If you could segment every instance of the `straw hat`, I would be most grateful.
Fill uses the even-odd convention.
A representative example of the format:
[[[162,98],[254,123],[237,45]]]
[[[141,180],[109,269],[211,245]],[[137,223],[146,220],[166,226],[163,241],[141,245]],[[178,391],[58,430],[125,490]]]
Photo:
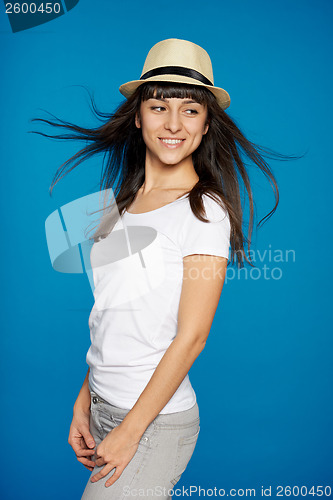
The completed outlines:
[[[139,86],[148,81],[175,82],[203,86],[210,90],[215,96],[222,109],[226,109],[230,104],[230,96],[224,89],[214,86],[214,80],[211,60],[207,52],[198,45],[186,40],[171,38],[159,42],[152,47],[147,55],[141,75],[139,80],[134,80],[123,84],[119,87],[119,91],[127,98],[130,97]]]

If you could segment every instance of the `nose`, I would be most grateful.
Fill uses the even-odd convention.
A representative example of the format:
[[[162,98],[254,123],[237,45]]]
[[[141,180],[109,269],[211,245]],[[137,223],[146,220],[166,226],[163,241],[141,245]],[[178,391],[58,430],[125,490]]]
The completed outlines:
[[[165,124],[165,128],[169,130],[173,133],[175,133],[181,129],[182,128],[182,124],[181,119],[177,110],[172,110],[168,113]]]

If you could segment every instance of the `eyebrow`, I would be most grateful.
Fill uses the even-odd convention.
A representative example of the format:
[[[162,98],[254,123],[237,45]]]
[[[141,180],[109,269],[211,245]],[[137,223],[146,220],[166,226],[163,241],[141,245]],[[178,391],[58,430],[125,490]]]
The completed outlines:
[[[196,101],[192,100],[186,100],[182,102],[184,103],[182,104],[190,104],[194,103],[195,104],[200,104]],[[163,101],[168,103],[170,101],[166,99],[161,97],[161,98],[154,97],[150,98],[153,99]]]

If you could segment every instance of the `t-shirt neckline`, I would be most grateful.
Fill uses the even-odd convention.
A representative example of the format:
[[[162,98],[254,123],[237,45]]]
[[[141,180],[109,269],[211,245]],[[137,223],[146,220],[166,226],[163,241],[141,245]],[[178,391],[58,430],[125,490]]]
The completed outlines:
[[[185,194],[173,201],[162,206],[163,207],[156,208],[156,209],[141,213],[134,213],[128,212],[125,208],[125,213],[131,216],[137,216],[144,215],[152,213],[154,213],[167,207],[171,205],[185,197],[188,196],[189,193],[185,193]]]

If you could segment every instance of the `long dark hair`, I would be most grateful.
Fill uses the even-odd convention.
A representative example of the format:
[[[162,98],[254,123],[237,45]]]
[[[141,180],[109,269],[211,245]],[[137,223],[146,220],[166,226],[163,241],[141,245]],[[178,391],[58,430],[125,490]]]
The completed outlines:
[[[141,130],[135,126],[135,114],[140,115],[140,103],[152,97],[177,98],[190,98],[207,107],[207,120],[209,128],[196,151],[192,154],[193,164],[199,180],[189,193],[189,200],[192,211],[198,219],[207,222],[201,195],[206,194],[216,200],[229,214],[231,229],[230,241],[231,249],[231,263],[234,264],[236,254],[238,267],[244,267],[244,258],[252,266],[243,247],[246,242],[250,253],[251,238],[253,226],[254,201],[249,176],[241,156],[243,152],[256,165],[269,181],[275,195],[275,204],[272,210],[258,223],[258,227],[272,216],[279,204],[279,192],[276,180],[263,156],[279,160],[300,158],[296,156],[288,156],[258,145],[247,139],[233,120],[219,105],[215,97],[209,90],[202,86],[163,82],[146,82],[137,88],[133,95],[119,105],[113,113],[104,113],[98,110],[91,95],[92,111],[104,124],[95,128],[83,128],[55,117],[54,121],[35,117],[30,121],[41,121],[56,127],[65,128],[73,132],[68,134],[50,135],[35,131],[31,131],[50,138],[88,141],[88,144],[59,167],[54,176],[50,189],[50,194],[58,181],[83,161],[96,154],[103,153],[105,162],[101,172],[100,191],[112,188],[115,198],[117,209],[120,215],[131,205],[137,192],[145,180],[145,162],[146,146],[143,140]],[[248,197],[250,218],[247,238],[243,232],[243,209],[241,201],[241,190],[244,186]],[[102,222],[93,238],[96,242],[100,234],[106,233]]]

